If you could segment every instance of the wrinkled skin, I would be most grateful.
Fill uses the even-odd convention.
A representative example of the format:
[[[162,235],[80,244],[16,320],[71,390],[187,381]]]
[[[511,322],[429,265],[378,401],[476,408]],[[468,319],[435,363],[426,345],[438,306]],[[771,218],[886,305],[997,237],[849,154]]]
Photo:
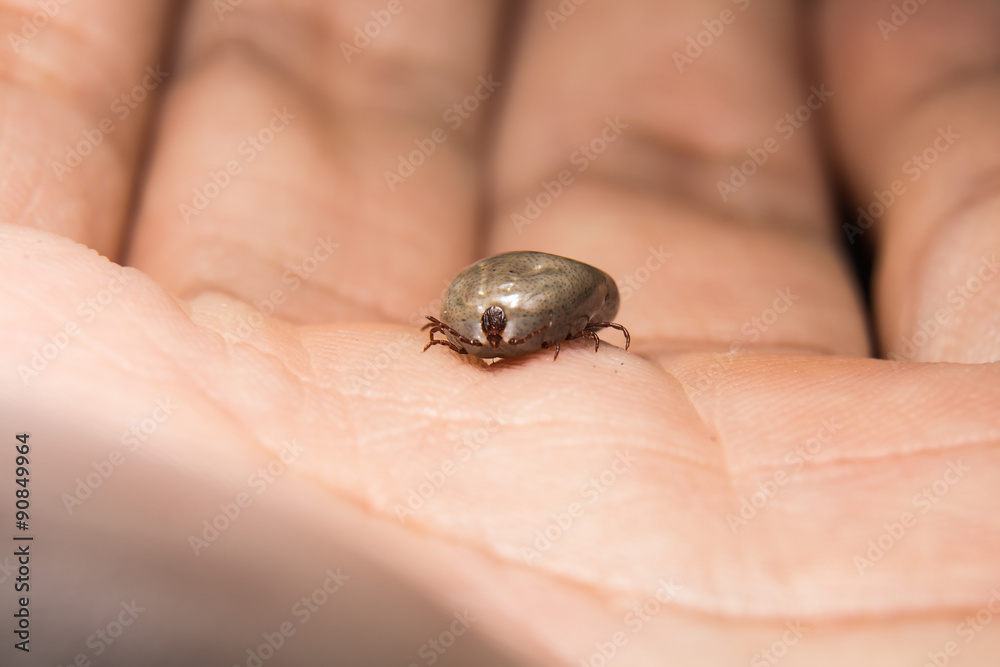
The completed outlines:
[[[553,26],[556,6],[532,5],[506,23],[501,3],[410,3],[347,62],[343,49],[386,3],[245,1],[220,18],[208,1],[175,16],[166,2],[69,2],[19,50],[3,50],[0,198],[0,410],[9,446],[16,431],[31,432],[33,662],[68,665],[132,601],[143,610],[102,655],[103,664],[157,664],[157,654],[238,664],[285,621],[294,630],[268,664],[426,664],[428,649],[444,664],[500,664],[499,649],[520,664],[574,665],[613,650],[614,664],[787,665],[919,665],[948,651],[960,665],[992,665],[1000,651],[1000,558],[1000,423],[998,223],[1000,4],[985,1],[927,3],[892,25],[892,2],[761,3],[589,2]],[[526,247],[598,265],[618,280],[633,348],[567,344],[555,365],[547,352],[496,363],[428,351],[419,325],[455,272],[479,257]],[[874,245],[876,261],[870,322],[849,268],[830,198],[832,173],[840,174],[856,206],[876,212],[855,241]],[[68,174],[52,169],[108,118],[114,128]],[[446,138],[401,182],[386,178],[439,127]],[[1,466],[4,512],[13,512],[13,450]],[[327,582],[322,605],[304,621],[292,606]],[[554,183],[563,188],[537,216],[524,210]],[[3,7],[4,33],[22,31],[21,14]],[[708,25],[702,48],[689,63],[676,60]],[[732,169],[753,158],[765,163],[742,183]],[[455,644],[442,655],[424,644],[448,631]],[[479,89],[478,110],[445,114]],[[132,95],[150,65],[152,94]],[[10,579],[0,604],[13,613]]]

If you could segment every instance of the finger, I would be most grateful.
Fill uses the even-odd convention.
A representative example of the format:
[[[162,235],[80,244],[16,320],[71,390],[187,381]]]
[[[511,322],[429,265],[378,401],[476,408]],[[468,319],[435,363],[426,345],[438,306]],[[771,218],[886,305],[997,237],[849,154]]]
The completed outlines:
[[[1000,247],[1000,179],[1000,154],[994,149],[1000,142],[1000,85],[995,72],[1000,56],[1000,4],[973,0],[945,3],[896,3],[886,2],[827,2],[823,19],[825,69],[833,87],[842,92],[832,104],[834,134],[857,205],[844,231],[852,242],[878,241],[878,266],[874,288],[882,352],[890,357],[931,361],[985,362],[1000,359],[1000,280],[994,280],[1000,268],[996,255]]]
[[[855,287],[831,229],[830,206],[821,172],[814,122],[828,94],[820,81],[811,87],[801,85],[798,12],[795,3],[712,2],[708,3],[633,1],[625,3],[581,5],[568,13],[569,3],[535,2],[527,13],[523,43],[513,67],[498,146],[493,249],[533,248],[574,256],[602,267],[617,279],[624,295],[619,319],[631,328],[639,350],[705,347],[728,349],[754,345],[864,355],[866,336]]]
[[[161,57],[171,2],[124,3],[108,0],[83,3],[49,2],[5,2],[0,9],[0,28],[7,48],[0,49],[0,100],[0,219],[64,235],[114,258],[118,252],[143,145],[143,138],[159,89],[169,74],[162,67]]]
[[[218,15],[216,3],[195,3],[183,27],[186,35],[176,68],[176,87],[167,100],[131,255],[132,261],[177,294],[192,296],[211,289],[232,294],[257,305],[258,311],[304,322],[339,318],[404,320],[426,314],[426,301],[439,294],[445,281],[471,257],[478,195],[478,149],[484,113],[449,112],[450,105],[489,98],[494,3],[423,3],[365,1],[297,4],[252,0]]]

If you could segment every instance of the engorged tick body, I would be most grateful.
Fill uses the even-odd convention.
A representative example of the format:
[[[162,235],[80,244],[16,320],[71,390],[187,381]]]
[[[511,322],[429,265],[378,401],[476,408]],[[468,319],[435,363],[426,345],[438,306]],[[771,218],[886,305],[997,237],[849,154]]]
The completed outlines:
[[[600,341],[595,331],[606,326],[623,331],[628,349],[629,335],[624,326],[610,321],[618,311],[619,293],[615,282],[607,273],[587,264],[552,254],[530,251],[514,251],[486,258],[466,268],[457,275],[444,296],[440,319],[429,316],[430,340],[424,350],[436,344],[446,345],[456,352],[486,358],[519,356],[544,348],[555,347],[557,357],[561,342],[582,337],[593,338],[597,351]],[[434,338],[436,333],[445,334],[445,339]]]

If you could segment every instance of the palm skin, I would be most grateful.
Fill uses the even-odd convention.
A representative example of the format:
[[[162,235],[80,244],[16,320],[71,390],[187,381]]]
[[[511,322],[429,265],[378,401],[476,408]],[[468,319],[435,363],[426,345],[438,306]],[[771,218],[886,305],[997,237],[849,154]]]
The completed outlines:
[[[178,656],[240,663],[283,627],[291,628],[266,664],[491,664],[809,664],[989,664],[1000,651],[999,505],[990,491],[1000,466],[996,332],[1000,281],[993,281],[998,94],[994,80],[969,76],[996,58],[997,9],[990,3],[927,4],[885,37],[878,27],[892,6],[858,1],[820,6],[657,3],[527,7],[503,65],[493,61],[501,8],[473,3],[404,6],[357,54],[341,46],[383,6],[246,3],[222,15],[210,4],[191,6],[161,38],[175,50],[155,117],[151,100],[119,118],[107,101],[132,90],[163,47],[149,39],[171,14],[167,4],[66,6],[19,53],[6,55],[4,174],[2,261],[2,424],[32,434],[34,660],[156,664],[156,642],[168,641]],[[587,340],[489,366],[427,343],[418,326],[451,276],[477,257],[520,247],[554,252],[596,265],[619,279],[632,346],[626,354],[612,331],[596,354]],[[879,247],[873,326],[887,360],[871,359],[865,315],[832,219],[824,144],[862,208],[891,192],[893,201],[863,236]],[[50,167],[108,116],[114,130],[68,174]],[[95,636],[132,600],[143,610],[113,643]],[[730,193],[732,169],[763,148],[768,159]],[[802,83],[800,41],[812,41],[818,91]],[[702,30],[721,31],[700,54],[674,60]],[[72,56],[71,35],[92,58]],[[935,162],[908,163],[932,147]]]

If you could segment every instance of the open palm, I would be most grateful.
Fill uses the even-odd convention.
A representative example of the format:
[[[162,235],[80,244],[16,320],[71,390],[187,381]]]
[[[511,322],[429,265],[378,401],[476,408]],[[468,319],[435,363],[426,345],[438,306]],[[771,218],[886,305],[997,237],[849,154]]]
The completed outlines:
[[[993,491],[1000,467],[997,189],[1000,95],[994,78],[1000,11],[995,3],[831,3],[661,2],[529,4],[514,15],[492,3],[308,2],[125,3],[108,1],[2,11],[14,39],[3,57],[0,264],[0,408],[6,430],[4,511],[14,507],[16,434],[30,434],[31,654],[3,647],[24,664],[435,664],[661,665],[989,664],[1000,651],[1000,506]],[[483,256],[516,248],[552,252],[594,264],[617,278],[633,347],[609,331],[597,354],[587,340],[490,365],[426,343],[418,327],[456,271]],[[851,243],[875,243],[877,261],[870,323],[843,248],[844,233]],[[830,192],[836,174],[856,199],[846,226],[837,227]],[[15,614],[15,556],[7,556],[2,604]],[[871,329],[886,360],[872,359]]]

